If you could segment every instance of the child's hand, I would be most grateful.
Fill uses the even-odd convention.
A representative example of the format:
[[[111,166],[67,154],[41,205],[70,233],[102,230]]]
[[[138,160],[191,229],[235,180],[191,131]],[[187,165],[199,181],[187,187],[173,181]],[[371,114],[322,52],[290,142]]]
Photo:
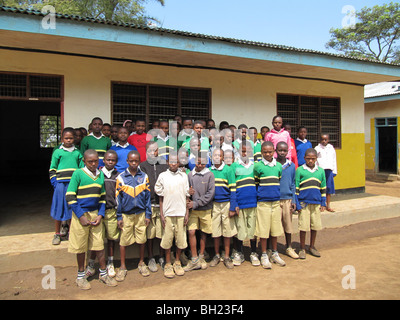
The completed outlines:
[[[123,220],[120,220],[117,222],[118,228],[122,230],[124,225]]]
[[[189,213],[187,212],[186,216],[185,214],[184,222],[184,226],[187,226],[189,217]]]
[[[82,215],[79,219],[80,222],[82,226],[87,226],[91,225],[91,222],[85,217],[87,216]]]
[[[150,219],[146,218],[145,217],[145,221],[146,227],[150,224]]]
[[[195,193],[195,191],[193,187],[191,186],[189,190],[189,193],[192,197]]]
[[[237,211],[229,211],[229,217],[231,218],[235,216],[236,212]]]
[[[239,215],[239,209],[240,211],[239,207],[236,207],[235,209],[236,215],[240,216]]]
[[[326,208],[325,206],[321,206],[320,209],[321,212],[323,212],[327,209]]]
[[[90,223],[94,226],[96,226],[100,224],[102,217],[101,215],[98,215],[94,221]]]
[[[160,219],[162,224],[162,228],[165,229],[165,218],[163,214],[160,214]]]

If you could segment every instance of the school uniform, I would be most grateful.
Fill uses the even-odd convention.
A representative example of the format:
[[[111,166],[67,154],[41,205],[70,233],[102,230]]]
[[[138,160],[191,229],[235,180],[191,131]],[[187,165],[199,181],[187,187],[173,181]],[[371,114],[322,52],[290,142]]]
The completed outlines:
[[[285,163],[282,166],[282,173],[280,183],[280,203],[282,211],[282,225],[285,233],[293,233],[292,221],[291,206],[296,203],[295,193],[296,191],[295,178],[296,172],[296,168],[294,163],[287,159]]]
[[[325,146],[319,144],[314,148],[317,152],[317,165],[325,170],[327,194],[335,194],[334,178],[337,174],[337,170],[336,153],[334,147],[329,143]]]
[[[132,151],[137,151],[137,148],[127,142],[123,145],[120,144],[120,142],[117,142],[116,145],[112,146],[109,150],[113,150],[117,153],[118,159],[115,168],[118,172],[122,173],[123,172],[127,169],[129,165],[127,162],[128,154]]]
[[[257,187],[257,211],[255,236],[262,238],[269,238],[269,236],[277,237],[281,235],[283,231],[281,220],[280,199],[280,180],[282,173],[282,165],[273,158],[271,162],[270,162],[263,158],[260,162],[256,163],[254,167],[254,174]]]
[[[159,134],[158,136],[153,138],[152,141],[153,141],[157,142],[158,148],[158,155],[159,157],[163,157],[164,159],[168,159],[168,155],[171,154],[169,153],[175,149],[173,145],[171,147],[169,143],[174,141],[170,140],[170,136],[168,135],[165,137],[161,137]]]
[[[117,224],[117,219],[116,212],[117,204],[115,196],[116,184],[116,180],[119,174],[120,174],[115,168],[109,171],[106,167],[101,168],[101,170],[104,175],[104,186],[106,193],[106,205],[104,218],[102,220],[104,227],[105,235],[108,240],[115,240],[119,239],[120,231]]]
[[[90,149],[94,149],[98,154],[99,158],[99,164],[98,168],[103,167],[104,165],[104,161],[103,161],[106,151],[110,149],[112,145],[111,140],[107,137],[102,134],[101,135],[100,137],[96,137],[93,133],[90,133],[90,134],[82,139],[80,149],[81,153],[84,154],[86,150]]]
[[[72,211],[66,200],[65,196],[73,173],[78,169],[83,167],[83,157],[80,151],[74,146],[70,148],[65,148],[63,144],[53,151],[49,172],[49,178],[54,190],[50,212],[52,218],[58,221],[66,221],[72,218]]]
[[[136,134],[138,133],[131,135],[128,139],[128,143],[132,145],[136,148],[140,155],[140,162],[144,162],[145,161],[147,157],[146,150],[146,145],[150,140],[151,142],[152,137],[151,135],[144,132],[141,134]]]
[[[290,149],[291,143],[291,138],[289,132],[282,128],[279,132],[274,129],[273,129],[267,133],[266,133],[264,141],[271,141],[274,145],[274,149],[276,149],[277,144],[282,141],[287,143],[288,147],[288,153],[286,157],[287,159],[291,159],[291,147]],[[277,157],[277,153],[275,151],[274,156],[275,159]]]
[[[296,138],[295,143],[297,155],[298,163],[298,167],[299,167],[305,164],[305,158],[304,160],[306,150],[310,148],[312,148],[312,146],[311,142],[306,139],[302,140],[300,138]]]

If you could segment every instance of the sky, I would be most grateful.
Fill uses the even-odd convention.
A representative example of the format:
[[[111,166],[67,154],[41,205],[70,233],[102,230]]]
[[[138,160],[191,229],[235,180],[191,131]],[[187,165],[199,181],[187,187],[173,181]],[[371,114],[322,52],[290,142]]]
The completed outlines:
[[[146,7],[147,15],[154,17],[160,22],[158,26],[164,28],[216,36],[268,43],[278,45],[283,45],[303,49],[310,49],[319,51],[335,53],[335,51],[324,46],[330,39],[329,29],[334,28],[341,28],[343,23],[348,24],[351,20],[342,11],[345,6],[352,6],[357,12],[364,7],[372,7],[376,5],[387,4],[391,1],[355,0],[247,0],[165,0],[165,6],[161,6],[156,0],[148,0]]]

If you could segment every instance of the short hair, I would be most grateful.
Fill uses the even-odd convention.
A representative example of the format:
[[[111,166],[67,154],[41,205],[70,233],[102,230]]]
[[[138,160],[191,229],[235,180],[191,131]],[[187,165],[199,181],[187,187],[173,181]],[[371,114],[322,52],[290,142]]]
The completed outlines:
[[[208,152],[204,151],[201,151],[197,153],[196,152],[195,157],[197,163],[198,159],[205,160],[207,160],[203,163],[207,163],[208,161]]]
[[[195,120],[193,124],[193,126],[198,125],[196,124],[201,124],[203,127],[203,120]]]
[[[105,158],[107,154],[111,154],[116,156],[118,160],[118,155],[116,151],[111,149],[110,149],[106,151],[104,155],[104,159]]]
[[[83,157],[84,155],[85,160],[88,156],[92,155],[96,155],[98,158],[98,154],[96,150],[92,149],[89,149],[85,151]]]
[[[103,127],[105,126],[109,126],[111,129],[111,124],[107,123],[105,123],[104,122]]]
[[[143,118],[138,118],[135,120],[135,124],[139,122],[145,122],[146,124],[146,120]]]
[[[242,140],[239,144],[239,149],[240,151],[243,147],[244,145],[246,148],[249,147],[252,149],[252,147],[251,143],[247,140]]]
[[[94,117],[91,122],[90,124],[91,124],[96,120],[102,121],[100,122],[103,123],[103,120],[99,117]]]
[[[264,147],[268,147],[268,146],[273,148],[274,149],[275,149],[274,144],[270,141],[267,141],[263,142],[261,147],[264,148]]]
[[[238,127],[238,129],[242,129],[243,128],[248,129],[248,126],[245,124],[240,124]]]
[[[169,124],[169,121],[165,119],[163,119],[159,120],[160,125],[163,121],[164,122],[168,124]]]
[[[182,118],[182,123],[186,121],[191,121],[193,124],[193,119],[192,119],[188,117],[184,117],[186,118]]]
[[[313,154],[313,155],[317,156],[317,151],[313,148],[308,148],[305,152],[305,156],[310,155],[308,154]]]
[[[274,121],[278,118],[281,118],[283,120],[282,116],[279,115],[275,115],[272,120],[273,121]]]
[[[146,151],[151,145],[156,144],[157,144],[157,148],[158,146],[158,145],[156,141],[150,141],[146,143],[145,147]]]
[[[73,134],[74,136],[75,132],[75,129],[71,127],[68,127],[64,128],[62,132],[62,136],[64,136],[65,133],[69,132]]]
[[[222,130],[224,126],[227,128],[229,127],[229,123],[226,121],[221,121],[219,125],[219,130]]]
[[[297,131],[298,133],[301,129],[305,129],[307,132],[307,128],[304,126],[300,126],[301,127],[298,127]]]
[[[123,126],[118,128],[118,132],[122,130],[126,130],[129,134],[129,129],[127,127]]]
[[[127,158],[128,160],[130,156],[133,155],[137,155],[139,158],[140,161],[140,154],[137,150],[133,150],[129,152],[127,156]]]
[[[288,144],[286,142],[282,141],[281,141],[277,143],[276,148],[277,150],[278,146],[283,145],[281,146],[286,146],[288,149]]]

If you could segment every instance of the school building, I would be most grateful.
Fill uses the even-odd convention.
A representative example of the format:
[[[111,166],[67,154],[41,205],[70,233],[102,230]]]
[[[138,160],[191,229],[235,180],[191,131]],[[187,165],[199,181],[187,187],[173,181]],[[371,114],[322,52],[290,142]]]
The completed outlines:
[[[57,144],[57,134],[62,126],[87,127],[93,117],[100,116],[105,122],[121,124],[124,120],[144,116],[149,124],[157,118],[172,119],[175,114],[201,119],[213,118],[217,124],[223,119],[237,126],[242,123],[259,128],[264,125],[271,127],[272,116],[279,114],[295,128],[301,125],[308,128],[310,140],[315,147],[322,132],[329,133],[337,151],[338,175],[335,180],[337,190],[363,191],[365,187],[365,172],[366,164],[364,112],[364,84],[400,80],[400,67],[393,65],[321,52],[243,40],[232,39],[158,28],[145,28],[115,22],[57,14],[54,18],[37,11],[0,7],[0,82],[1,142],[13,150],[0,160],[2,168],[19,168],[21,164],[29,162],[31,172],[46,178],[52,146]],[[2,177],[18,174],[17,170],[1,170]],[[17,142],[11,144],[11,136]]]
[[[400,160],[399,156],[400,138],[400,82],[385,82],[365,86],[365,141],[366,167],[367,173],[375,174],[379,173],[400,175]]]

